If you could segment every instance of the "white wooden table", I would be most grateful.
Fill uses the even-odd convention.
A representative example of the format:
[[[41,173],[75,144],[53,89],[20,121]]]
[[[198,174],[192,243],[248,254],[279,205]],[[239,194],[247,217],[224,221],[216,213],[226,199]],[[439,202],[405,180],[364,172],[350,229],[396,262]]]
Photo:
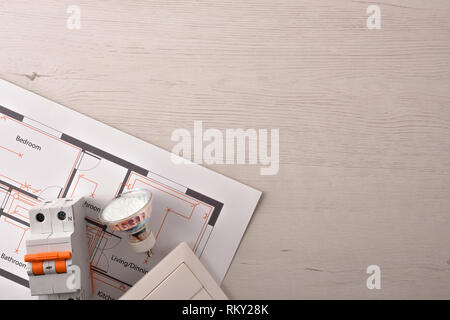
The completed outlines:
[[[446,0],[386,0],[380,1],[323,0],[121,1],[56,0],[30,1],[0,1],[0,77],[168,150],[172,150],[171,132],[177,128],[192,129],[194,120],[202,120],[204,128],[280,128],[280,173],[275,176],[260,176],[259,166],[239,165],[215,165],[210,168],[264,191],[264,195],[223,285],[230,297],[239,299],[382,298],[450,298],[450,2]],[[382,273],[382,290],[368,290],[366,268],[373,264],[380,265]],[[368,30],[366,9],[372,3],[381,7],[381,30]],[[81,8],[81,30],[66,29],[67,7],[74,4]]]

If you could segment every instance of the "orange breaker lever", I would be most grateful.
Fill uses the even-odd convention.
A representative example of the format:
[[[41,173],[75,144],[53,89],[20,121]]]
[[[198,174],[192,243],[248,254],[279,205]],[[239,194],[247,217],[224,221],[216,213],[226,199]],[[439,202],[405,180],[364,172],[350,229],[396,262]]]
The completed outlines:
[[[72,257],[72,253],[68,251],[66,252],[50,252],[25,255],[24,261],[27,262],[32,263],[32,271],[34,275],[45,275],[47,270],[53,271],[57,273],[67,273],[66,261]],[[45,263],[45,268],[43,267]]]

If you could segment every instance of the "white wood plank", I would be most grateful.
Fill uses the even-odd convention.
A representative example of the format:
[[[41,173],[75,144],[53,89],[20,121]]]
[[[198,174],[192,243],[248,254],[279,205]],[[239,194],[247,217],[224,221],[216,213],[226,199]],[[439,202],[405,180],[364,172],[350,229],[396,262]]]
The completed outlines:
[[[169,138],[175,128],[193,128],[193,120],[203,120],[205,128],[280,128],[280,173],[275,177],[261,177],[256,166],[210,166],[216,170],[266,192],[223,285],[231,298],[450,298],[450,138],[450,24],[448,18],[450,3],[446,0],[386,0],[381,3],[382,30],[366,30],[366,7],[376,2],[341,0],[178,1],[77,1],[82,11],[82,30],[66,30],[66,2],[51,0],[37,1],[0,1],[0,77],[169,150],[175,145]],[[366,267],[371,264],[379,264],[382,271],[382,290],[366,289]]]

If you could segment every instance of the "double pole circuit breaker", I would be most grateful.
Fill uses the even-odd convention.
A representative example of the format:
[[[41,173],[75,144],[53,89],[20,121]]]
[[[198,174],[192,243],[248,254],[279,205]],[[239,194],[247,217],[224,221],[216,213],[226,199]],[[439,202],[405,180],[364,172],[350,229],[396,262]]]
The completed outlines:
[[[60,199],[44,202],[32,208],[29,212],[31,234],[26,242],[26,252],[25,261],[27,265],[31,295],[37,296],[41,299],[62,300],[86,300],[92,298],[92,279],[90,268],[88,241],[86,234],[86,210],[83,198],[76,199]]]

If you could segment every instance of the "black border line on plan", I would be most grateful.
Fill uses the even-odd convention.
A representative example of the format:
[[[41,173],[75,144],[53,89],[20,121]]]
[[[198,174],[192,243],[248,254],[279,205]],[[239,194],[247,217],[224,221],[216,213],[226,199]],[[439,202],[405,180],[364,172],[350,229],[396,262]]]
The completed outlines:
[[[29,228],[30,226],[30,224],[29,223],[22,220],[14,216],[4,212],[2,208],[0,208],[0,218],[1,216],[5,216],[5,217],[21,224]]]
[[[64,141],[80,148],[85,151],[95,154],[99,157],[109,161],[127,169],[131,170],[144,176],[147,176],[149,173],[149,171],[143,168],[133,164],[129,162],[93,146],[83,142],[77,139],[63,133],[60,139]]]
[[[4,113],[3,114],[8,116],[18,121],[23,122],[24,116],[17,113],[0,105],[0,113]]]
[[[2,277],[12,281],[21,285],[27,288],[29,288],[29,281],[26,280],[20,277],[5,270],[1,268],[0,269],[0,277]]]

